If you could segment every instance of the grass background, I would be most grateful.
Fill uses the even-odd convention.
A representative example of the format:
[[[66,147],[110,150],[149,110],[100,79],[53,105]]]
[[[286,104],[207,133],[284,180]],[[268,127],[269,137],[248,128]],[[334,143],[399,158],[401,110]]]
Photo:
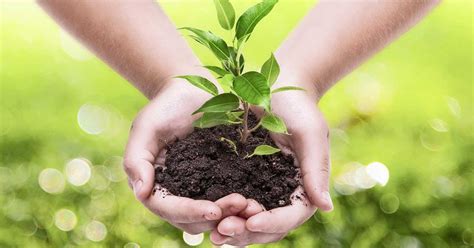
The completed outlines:
[[[473,247],[474,241],[473,134],[473,56],[472,43],[473,4],[470,0],[445,1],[417,26],[345,78],[324,97],[320,106],[331,126],[332,178],[335,211],[331,213],[318,213],[305,224],[291,233],[286,239],[269,247]],[[110,175],[123,178],[119,165],[131,120],[147,100],[118,75],[61,31],[55,23],[32,2],[2,0],[0,16],[1,105],[0,112],[0,247],[66,247],[76,246],[99,247],[135,247],[186,247],[181,232],[151,214],[135,200],[124,179],[109,181]],[[257,68],[281,42],[316,1],[282,1],[258,27],[246,49],[247,66]],[[67,183],[61,194],[49,194],[42,190],[38,181],[39,172],[47,168],[55,168],[63,173],[66,162],[77,157],[87,158],[93,166],[92,178],[86,185],[78,187]],[[159,1],[177,26],[190,26],[212,30],[225,36],[218,26],[212,1]],[[387,185],[344,194],[339,189],[341,178],[356,163],[365,165],[375,161],[383,163],[391,173]],[[86,104],[99,110],[99,118],[79,119],[82,124],[102,127],[104,131],[98,135],[87,134],[78,123],[78,110]],[[72,231],[63,232],[54,223],[55,212],[64,208],[74,211],[78,223]],[[107,230],[106,238],[98,243],[87,239],[87,226],[93,219],[102,222]],[[207,51],[191,42],[202,61],[208,64],[215,62]],[[233,1],[239,14],[256,1]],[[211,247],[207,237],[202,247]]]

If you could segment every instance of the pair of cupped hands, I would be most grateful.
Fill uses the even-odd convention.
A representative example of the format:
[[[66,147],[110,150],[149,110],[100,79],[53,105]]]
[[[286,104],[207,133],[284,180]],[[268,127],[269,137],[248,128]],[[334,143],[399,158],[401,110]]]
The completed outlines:
[[[212,243],[219,245],[225,244],[240,245],[275,242],[285,237],[291,230],[296,228],[310,218],[318,208],[329,212],[333,207],[328,188],[329,174],[329,154],[328,127],[316,104],[318,97],[308,85],[292,85],[304,88],[308,91],[290,91],[278,93],[272,96],[272,110],[284,120],[291,135],[280,135],[272,134],[272,138],[284,153],[292,153],[301,171],[303,186],[298,187],[294,194],[304,194],[307,198],[293,201],[291,205],[265,211],[259,203],[236,193],[224,197],[216,201],[198,200],[171,195],[160,190],[154,191],[154,169],[156,165],[164,164],[167,143],[186,136],[193,131],[192,122],[198,117],[190,114],[212,96],[190,85],[182,79],[170,77],[163,85],[148,104],[140,112],[133,123],[124,157],[124,167],[129,177],[129,183],[137,199],[153,212],[174,226],[190,234],[195,234],[211,231],[210,238]],[[262,113],[255,107],[253,111],[258,115]],[[276,83],[273,87],[287,86]]]

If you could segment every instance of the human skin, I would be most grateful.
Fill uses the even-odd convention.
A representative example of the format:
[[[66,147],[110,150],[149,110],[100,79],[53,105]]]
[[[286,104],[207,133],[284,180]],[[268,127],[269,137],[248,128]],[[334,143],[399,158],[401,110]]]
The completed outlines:
[[[346,1],[322,0],[314,7],[281,45],[275,55],[281,67],[281,72],[277,82],[273,87],[294,86],[305,88],[307,92],[289,91],[278,93],[272,96],[272,110],[283,119],[287,125],[290,136],[272,135],[273,139],[281,148],[294,154],[302,172],[304,190],[312,204],[303,204],[298,201],[289,206],[262,212],[245,219],[237,216],[230,216],[222,220],[216,230],[211,231],[211,241],[216,244],[242,245],[273,242],[285,237],[288,232],[300,225],[313,215],[317,207],[323,210],[329,210],[333,208],[329,195],[329,184],[328,180],[330,171],[328,127],[316,104],[326,91],[339,80],[367,59],[420,21],[439,1],[435,0],[389,1]]]
[[[192,131],[192,122],[196,117],[191,113],[212,96],[200,90],[181,79],[173,78],[178,75],[189,74],[199,75],[214,80],[208,71],[200,67],[201,63],[171,22],[155,2],[146,0],[128,1],[39,0],[38,2],[55,20],[136,87],[150,100],[134,120],[124,157],[124,166],[135,195],[146,207],[173,225],[189,233],[198,233],[214,229],[221,218],[231,215],[247,216],[260,210],[254,208],[258,205],[238,194],[231,194],[215,202],[192,199],[168,195],[164,197],[161,191],[152,194],[154,183],[154,164],[162,163],[165,150],[164,146],[166,142],[171,142],[177,137],[183,137]]]
[[[345,1],[324,1],[317,5],[277,51],[276,56],[281,66],[279,81],[274,87],[293,85],[306,88],[307,92],[282,92],[274,95],[272,100],[273,110],[284,119],[292,136],[273,135],[276,143],[286,151],[293,153],[302,170],[304,187],[309,199],[297,202],[290,206],[263,212],[256,203],[237,194],[233,194],[214,203],[209,201],[199,201],[173,196],[162,197],[161,192],[151,196],[153,185],[153,164],[163,162],[163,142],[170,142],[177,137],[183,137],[191,132],[192,112],[211,96],[172,76],[187,74],[196,74],[212,79],[208,73],[199,67],[200,63],[162,11],[152,1],[113,1],[39,0],[40,5],[61,24],[111,66],[132,83],[145,95],[152,100],[140,113],[134,123],[125,155],[125,167],[137,198],[151,210],[179,228],[191,233],[197,233],[212,229],[211,240],[217,244],[225,243],[238,245],[273,242],[281,238],[308,219],[318,207],[324,210],[333,209],[328,191],[329,159],[328,127],[315,103],[328,88],[362,62],[417,22],[435,5],[436,1],[351,2]]]

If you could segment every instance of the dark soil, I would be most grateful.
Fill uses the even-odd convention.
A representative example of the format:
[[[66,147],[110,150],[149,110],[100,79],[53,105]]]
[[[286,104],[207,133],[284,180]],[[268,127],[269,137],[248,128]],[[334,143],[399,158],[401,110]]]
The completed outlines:
[[[238,193],[247,198],[255,199],[268,210],[290,204],[290,197],[299,184],[297,178],[298,170],[294,165],[292,156],[284,155],[280,152],[272,155],[262,156],[254,156],[250,158],[244,158],[247,154],[251,154],[257,145],[267,144],[276,147],[269,135],[268,131],[261,128],[252,133],[245,146],[239,143],[240,136],[237,130],[240,125],[231,125],[229,126],[220,126],[204,129],[197,129],[186,138],[169,145],[165,161],[165,168],[157,167],[155,173],[157,184],[168,190],[171,194],[196,199],[202,199],[214,201],[232,193]],[[239,155],[235,154],[227,142],[220,141],[221,136],[236,142]],[[256,117],[250,114],[249,118],[250,128],[256,124]]]

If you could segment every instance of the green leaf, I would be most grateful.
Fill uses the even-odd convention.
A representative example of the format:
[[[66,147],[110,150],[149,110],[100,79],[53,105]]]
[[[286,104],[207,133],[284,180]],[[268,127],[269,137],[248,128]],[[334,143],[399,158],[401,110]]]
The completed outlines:
[[[217,66],[202,66],[205,68],[212,72],[213,72],[217,75],[221,77],[226,76],[224,75],[229,74],[229,72],[224,69],[221,68]]]
[[[302,88],[294,86],[285,86],[283,87],[282,87],[275,89],[271,92],[272,94],[284,91],[296,90],[307,91],[303,88]]]
[[[244,111],[236,111],[234,112],[228,112],[227,115],[232,122],[239,122],[243,119],[239,118],[244,114]]]
[[[213,95],[217,95],[218,94],[218,90],[216,86],[211,82],[207,79],[203,77],[195,75],[186,75],[184,76],[178,76],[175,78],[181,78],[186,80],[193,85],[204,90],[205,91]]]
[[[236,155],[240,155],[238,153],[236,144],[231,140],[223,137],[222,138],[221,136],[220,141],[225,142],[226,142],[230,149],[231,148],[233,150]]]
[[[232,29],[235,21],[235,12],[233,7],[229,0],[214,0],[214,3],[216,8],[218,20],[222,28],[228,30]]]
[[[273,114],[266,114],[262,119],[261,121],[261,125],[266,129],[272,132],[279,133],[281,133],[288,134],[286,126],[283,120],[277,116]]]
[[[196,41],[197,42],[209,48],[209,47],[206,40],[203,39],[197,36],[191,35],[188,36],[190,37]]]
[[[205,113],[198,119],[191,124],[195,127],[202,128],[206,128],[213,127],[219,125],[223,125],[232,123],[229,119],[228,115],[226,113],[220,112],[222,113]]]
[[[233,70],[235,75],[239,75],[243,70],[245,61],[243,56],[240,52],[240,55],[239,52],[236,48],[232,47],[228,47],[232,62],[231,64],[235,69]],[[240,69],[241,70],[237,70],[237,65],[239,65]],[[237,57],[239,57],[239,60],[237,60]]]
[[[199,109],[191,114],[195,114],[201,112],[225,112],[233,110],[239,107],[239,101],[238,97],[233,94],[229,93],[225,93],[216,96],[205,102]]]
[[[263,0],[263,1],[251,7],[244,12],[239,18],[236,24],[236,38],[239,39],[249,34],[251,34],[258,22],[267,15],[278,1],[279,0]]]
[[[266,78],[259,72],[251,71],[239,76],[234,79],[233,88],[237,95],[241,97],[245,101],[251,104],[266,107],[269,105],[270,99],[270,89],[266,82]]]
[[[232,92],[232,86],[234,78],[234,77],[231,73],[224,75],[222,78],[218,79],[218,81],[224,92],[227,93]]]
[[[187,30],[195,34],[197,36],[190,36],[194,39],[200,43],[208,47],[214,54],[219,60],[227,60],[230,58],[230,54],[226,43],[223,39],[216,35],[208,31],[204,31],[199,29],[188,27],[184,27],[180,29],[182,29]]]
[[[246,157],[251,157],[255,155],[270,155],[276,153],[280,151],[280,149],[267,145],[259,145],[261,146],[257,146],[252,154]]]
[[[278,63],[273,54],[271,54],[270,58],[264,63],[261,69],[261,73],[267,78],[268,85],[271,87],[276,81],[280,72],[280,68]]]
[[[237,47],[238,49],[236,50],[242,50],[244,46],[250,35],[251,34],[246,34],[248,35],[245,35],[237,40]]]

